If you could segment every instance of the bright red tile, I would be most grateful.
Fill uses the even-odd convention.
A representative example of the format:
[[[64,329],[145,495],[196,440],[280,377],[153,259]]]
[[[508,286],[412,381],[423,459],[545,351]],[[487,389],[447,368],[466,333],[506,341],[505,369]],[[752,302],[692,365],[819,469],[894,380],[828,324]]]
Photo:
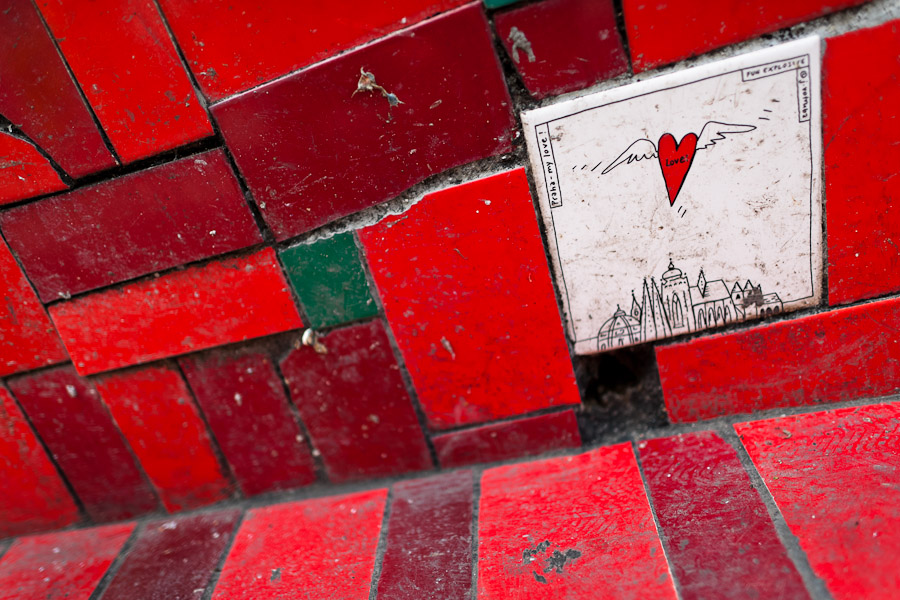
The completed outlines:
[[[166,508],[171,512],[203,506],[229,497],[230,483],[217,461],[209,435],[188,389],[178,372],[169,365],[161,365],[116,373],[96,380],[95,385],[116,423],[137,457]]]
[[[273,250],[267,247],[251,255],[216,261],[127,284],[120,288],[105,290],[54,305],[49,310],[80,374],[90,374],[271,334],[300,327],[302,323]]]
[[[888,395],[900,391],[900,333],[896,326],[900,319],[900,300],[894,299],[827,312],[739,332],[709,336],[684,343],[657,347],[656,353],[667,412],[674,422],[685,422],[781,407],[809,405]]]
[[[0,114],[7,118],[40,147],[44,149],[69,175],[76,178],[117,165],[116,161],[108,150],[88,108],[84,102],[64,63],[46,30],[34,5],[28,0],[6,0],[0,13],[0,80],[8,83],[0,87]]]
[[[0,386],[0,479],[3,483],[3,492],[0,496],[0,538],[65,527],[77,521],[79,517],[78,510],[68,490],[9,392]]]
[[[537,455],[553,450],[567,448],[580,448],[581,440],[574,411],[568,411],[492,424],[436,436],[432,438],[440,465],[444,468],[449,468],[521,457]]]
[[[68,356],[59,337],[44,308],[5,243],[0,242],[0,279],[4,284],[4,302],[0,307],[0,377],[68,360]]]
[[[482,476],[478,520],[479,536],[478,559],[478,599],[510,598],[510,591],[515,589],[517,597],[576,600],[677,598],[630,444],[620,444],[571,457],[557,458],[488,469]]]
[[[526,413],[538,409],[580,402],[535,214],[524,170],[518,169],[430,194],[403,214],[391,217],[359,232],[389,322],[407,366],[430,426],[439,429]]]
[[[488,24],[479,3],[471,4],[216,105],[211,109],[265,220],[281,241],[391,198],[425,178],[461,164],[510,151],[514,124],[509,95],[492,44]],[[377,83],[403,103],[391,108],[388,98],[373,90],[356,93],[361,67],[374,75]],[[298,134],[306,141],[298,144]]]
[[[733,448],[715,432],[704,431],[671,437],[643,441],[638,444],[643,471],[661,529],[667,540],[667,556],[679,585],[680,597],[684,600],[732,600],[738,598],[792,599],[809,597],[802,580],[779,538],[765,506]]]
[[[8,384],[82,503],[89,517],[96,521],[108,521],[130,518],[158,509],[157,500],[91,382],[78,376],[70,365],[12,379]]]
[[[16,540],[0,561],[0,600],[88,600],[112,562],[119,553],[135,526],[132,522],[101,527],[22,538]]]
[[[238,183],[221,150],[214,150],[16,208],[0,214],[0,226],[40,296],[45,302],[260,243],[262,239]]]
[[[316,478],[313,461],[300,429],[292,414],[280,379],[270,358],[263,352],[218,350],[210,353],[182,358],[180,363],[201,408],[238,483],[245,494],[251,495],[300,487],[313,482]]]
[[[328,477],[335,482],[400,474],[405,472],[428,469],[433,466],[421,427],[408,394],[382,322],[376,320],[336,330],[319,339],[327,349],[327,354],[318,354],[310,347],[295,348],[280,364],[292,398],[309,433],[314,447],[320,452]]]
[[[37,4],[68,63],[117,153],[124,162],[131,162],[212,135],[213,130],[205,111],[198,100],[154,2],[150,0],[95,0],[91,2],[76,0],[38,0]]]
[[[874,600],[895,598],[900,583],[900,464],[900,403],[843,409],[734,425],[792,532],[798,539],[815,573],[822,578],[835,600],[866,598]]]
[[[868,0],[757,0],[753,2],[734,0],[711,3],[692,0],[669,0],[665,2],[648,2],[644,0],[622,0],[629,45],[635,72],[674,62],[724,46],[757,37],[763,34],[785,28],[839,10],[864,3]]]
[[[629,64],[617,26],[613,0],[546,0],[495,13],[494,22],[497,33],[527,88],[534,97],[541,98],[581,89],[629,71]]]
[[[245,598],[289,600],[307,600],[311,594],[317,598],[339,598],[349,600],[368,600],[376,550],[386,501],[387,490],[381,489],[349,495],[331,497],[277,505],[248,511],[227,559],[212,598],[218,600]]]
[[[891,217],[896,199],[900,197],[900,179],[896,178],[896,165],[900,159],[900,119],[895,108],[900,102],[900,64],[895,59],[900,52],[900,21],[893,21],[878,27],[857,31],[829,39],[824,57],[823,118],[827,196],[828,270],[829,302],[832,306],[900,291],[900,219]]]
[[[0,204],[6,204],[15,201],[64,189],[67,187],[49,161],[29,141],[4,133],[0,133],[0,182]]]

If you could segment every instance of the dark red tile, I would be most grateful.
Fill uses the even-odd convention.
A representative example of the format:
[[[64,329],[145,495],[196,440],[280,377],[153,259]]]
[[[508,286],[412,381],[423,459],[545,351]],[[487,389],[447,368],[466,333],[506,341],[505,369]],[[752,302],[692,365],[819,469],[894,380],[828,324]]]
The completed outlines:
[[[550,459],[488,469],[482,476],[478,521],[479,536],[478,559],[478,600],[509,598],[512,589],[519,598],[588,599],[664,598],[673,600],[677,597],[635,459],[629,444],[619,444],[575,456]]]
[[[567,448],[580,448],[581,440],[574,411],[567,410],[562,412],[520,419],[513,421],[486,425],[466,430],[435,436],[433,440],[439,463],[444,469],[480,463],[492,462],[519,457],[537,455],[553,450]]]
[[[124,162],[131,162],[212,135],[213,130],[205,111],[198,100],[154,2],[150,0],[97,0],[90,2],[75,0],[38,0],[37,4],[68,63],[117,153]]]
[[[258,337],[301,327],[302,323],[273,249],[265,248],[251,255],[221,260],[129,283],[120,288],[104,290],[51,306],[50,313],[79,373],[90,374]]]
[[[659,523],[668,545],[667,556],[679,585],[680,597],[684,600],[731,600],[742,598],[792,599],[809,597],[802,580],[780,540],[759,493],[755,490],[734,449],[715,432],[706,431],[640,442],[640,459]]]
[[[308,345],[292,351],[280,364],[293,400],[309,433],[314,447],[320,452],[328,477],[335,482],[399,474],[404,472],[428,469],[433,466],[425,440],[382,322],[376,320],[332,331],[319,339],[327,349],[327,354],[319,354]]]
[[[384,554],[378,586],[378,598],[404,600],[470,600],[472,587],[472,524],[474,503],[473,476],[471,471],[465,470],[433,477],[399,482],[393,486],[391,508]]]
[[[88,516],[97,521],[108,521],[129,518],[158,509],[158,502],[94,388],[88,380],[79,377],[71,367],[67,366],[9,380],[10,387],[84,506]]]
[[[368,600],[376,552],[388,490],[379,489],[349,495],[302,501],[249,510],[239,530],[216,587],[212,599],[252,598],[260,600],[306,600],[310,598],[339,598],[347,600]]]
[[[0,561],[0,600],[88,600],[103,576],[124,545],[135,527],[133,522],[73,531],[47,534],[17,539]]]
[[[882,396],[900,391],[900,331],[896,328],[900,318],[900,300],[894,299],[827,312],[734,333],[710,336],[683,343],[657,347],[656,353],[667,412],[673,422],[685,422],[768,409]]]
[[[164,600],[200,598],[220,560],[230,540],[240,515],[239,509],[199,514],[174,520],[160,520],[147,523],[138,534],[134,543],[110,584],[101,597],[102,600]]]
[[[0,133],[0,182],[0,205],[68,188],[51,164],[29,141],[4,133]]]
[[[13,209],[0,215],[0,226],[40,296],[45,302],[260,243],[262,238],[234,175],[220,150],[215,150]]]
[[[108,150],[92,117],[32,2],[28,0],[7,0],[0,14],[0,31],[4,32],[0,39],[0,80],[8,83],[0,87],[0,113],[45,151],[70,175],[77,178],[116,165],[116,161]]]
[[[471,4],[213,106],[212,111],[264,218],[280,241],[391,198],[435,173],[482,158],[510,151],[514,124],[509,95],[492,45],[488,25],[478,2]],[[361,66],[402,103],[391,108],[389,98],[376,91],[356,92]]]
[[[212,431],[242,490],[249,495],[294,488],[312,483],[315,479],[313,461],[300,429],[291,413],[282,383],[269,357],[261,352],[219,350],[204,355],[182,358],[180,363]]]
[[[4,285],[4,301],[0,307],[0,377],[68,360],[68,355],[48,315],[5,243],[0,240],[0,278]]]
[[[895,108],[900,102],[900,64],[895,59],[900,52],[900,21],[893,21],[878,27],[857,31],[829,39],[824,57],[823,122],[827,195],[828,272],[829,302],[832,306],[900,291],[900,219],[891,217],[896,199],[900,197],[900,179],[896,178],[896,165],[900,159],[900,119]]]
[[[549,271],[524,169],[518,169],[430,194],[407,211],[359,232],[388,320],[404,358],[430,426],[439,429],[493,420],[544,408],[580,402]]]
[[[757,37],[763,34],[785,28],[839,10],[864,3],[868,0],[759,0],[752,2],[734,1],[711,3],[692,0],[669,0],[663,3],[640,0],[623,0],[624,15],[632,60],[635,72],[674,62],[724,46]]]
[[[546,0],[495,13],[494,24],[498,34],[528,90],[536,99],[582,89],[628,71],[629,64],[618,29],[612,0]]]
[[[895,598],[900,581],[900,470],[900,403],[851,408],[735,425],[748,452],[815,573],[822,578],[835,600],[866,598],[875,600]]]
[[[437,13],[463,4],[466,0],[395,0],[389,3],[355,2],[343,5],[323,3],[265,1],[235,5],[225,0],[161,0],[160,4],[184,53],[205,95],[213,100],[218,100],[306,66],[332,55],[375,39]]]
[[[122,433],[127,440],[158,493],[165,507],[171,512],[203,506],[225,499],[229,496],[230,481],[220,467],[205,425],[186,385],[178,371],[167,364],[116,373],[94,381],[97,389]]]
[[[61,528],[76,522],[79,517],[78,510],[68,490],[9,392],[0,386],[0,479],[3,483],[3,492],[0,496],[0,538],[45,530]]]

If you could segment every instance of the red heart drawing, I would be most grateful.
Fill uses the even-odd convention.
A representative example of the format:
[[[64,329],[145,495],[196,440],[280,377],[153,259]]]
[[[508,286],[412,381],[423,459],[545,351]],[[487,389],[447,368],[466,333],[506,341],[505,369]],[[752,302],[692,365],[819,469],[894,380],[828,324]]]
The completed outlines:
[[[666,185],[670,202],[670,206],[674,205],[676,198],[682,187],[695,155],[698,136],[693,133],[687,133],[677,145],[673,134],[665,133],[660,138],[658,144],[658,159]]]

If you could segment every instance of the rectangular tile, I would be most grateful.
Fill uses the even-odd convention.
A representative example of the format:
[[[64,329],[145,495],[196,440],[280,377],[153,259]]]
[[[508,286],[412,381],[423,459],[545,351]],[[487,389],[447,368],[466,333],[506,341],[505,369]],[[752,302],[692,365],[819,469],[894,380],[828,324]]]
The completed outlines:
[[[32,143],[21,136],[16,136],[0,131],[0,154],[3,158],[3,168],[0,172],[0,205],[65,189],[68,187],[51,163]]]
[[[89,517],[96,521],[106,521],[130,518],[158,509],[157,499],[90,381],[79,377],[69,365],[20,377],[7,381],[9,386],[84,506]]]
[[[755,465],[815,572],[825,583],[835,600],[855,598],[893,599],[900,584],[900,489],[897,484],[900,477],[900,403],[843,409],[739,424],[735,427]]]
[[[171,512],[203,506],[228,498],[232,484],[220,467],[205,425],[186,385],[177,370],[167,364],[120,372],[95,380],[96,387],[116,423],[137,457],[167,510]]]
[[[434,436],[433,441],[440,465],[444,468],[451,468],[480,463],[492,462],[520,457],[537,455],[554,450],[568,448],[578,448],[582,445],[575,414],[571,409],[561,412],[539,416],[523,418],[507,422],[491,424],[460,431]]]
[[[217,261],[126,284],[120,288],[105,290],[54,305],[50,309],[51,315],[79,373],[90,374],[298,328],[302,324],[273,250],[265,248],[253,254]]]
[[[430,427],[441,429],[521,414],[538,409],[580,402],[524,169],[517,169],[430,194],[401,215],[389,217],[359,233],[389,323],[396,338]]]
[[[571,598],[620,599],[677,598],[635,459],[629,444],[619,444],[579,455],[492,468],[483,473],[478,518],[479,539],[478,556],[478,599],[509,598],[512,589],[518,598],[567,599]]]
[[[262,239],[236,179],[221,150],[214,150],[13,209],[0,214],[0,226],[42,299],[47,302],[143,275],[260,243]]]
[[[280,241],[391,198],[427,177],[461,164],[510,151],[514,125],[510,99],[490,37],[489,26],[478,3],[473,3],[213,106],[212,111],[265,220]],[[305,142],[297,144],[299,130]]]
[[[900,319],[900,300],[894,299],[827,312],[739,332],[712,336],[684,343],[657,347],[656,354],[667,413],[674,422],[685,422],[781,407],[809,405],[887,395],[900,391],[900,333],[895,327]]]
[[[339,598],[349,600],[368,600],[387,491],[379,489],[345,496],[330,497],[284,504],[249,510],[237,534],[212,598],[218,600],[237,598],[255,598],[261,600],[306,600],[312,595],[319,598]]]
[[[433,464],[411,400],[408,394],[382,322],[375,320],[332,331],[319,339],[328,352],[319,354],[312,347],[304,346],[290,352],[280,364],[292,398],[309,432],[313,445],[321,455],[328,476],[332,482],[392,475],[431,468]]]
[[[266,354],[252,350],[242,351],[219,350],[205,354],[181,358],[180,364],[215,437],[242,491],[250,495],[295,488],[312,483],[316,478],[312,456],[290,409],[283,385],[270,358]]]
[[[789,599],[810,597],[801,578],[780,540],[763,502],[733,448],[715,432],[704,431],[671,437],[643,441],[638,444],[640,459],[661,530],[667,541],[667,556],[679,585],[679,595],[684,600],[703,600],[748,598]]]

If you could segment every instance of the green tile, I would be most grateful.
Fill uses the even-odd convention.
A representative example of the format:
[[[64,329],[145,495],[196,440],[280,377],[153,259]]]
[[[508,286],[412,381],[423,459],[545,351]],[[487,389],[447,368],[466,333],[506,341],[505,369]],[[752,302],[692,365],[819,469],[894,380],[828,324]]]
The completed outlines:
[[[521,1],[519,0],[483,0],[486,7],[489,8],[497,8],[509,5]]]
[[[312,244],[295,246],[281,251],[280,256],[286,268],[288,277],[300,300],[310,321],[309,326],[313,328],[322,328],[360,319],[376,316],[379,311],[371,295],[353,233],[344,233]]]

